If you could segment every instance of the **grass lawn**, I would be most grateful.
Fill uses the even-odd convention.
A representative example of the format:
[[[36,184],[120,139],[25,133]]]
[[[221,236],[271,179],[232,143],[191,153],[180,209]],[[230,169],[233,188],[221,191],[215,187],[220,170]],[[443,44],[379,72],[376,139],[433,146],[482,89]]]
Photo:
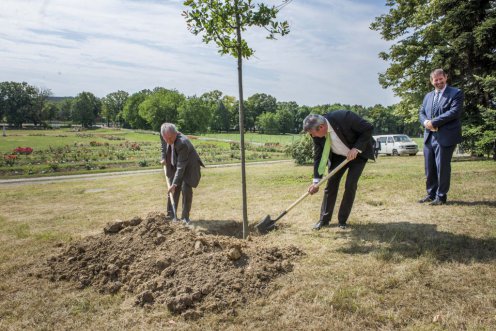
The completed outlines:
[[[60,249],[56,246],[100,233],[107,222],[119,219],[125,220],[164,209],[165,182],[160,173],[47,183],[2,185],[0,193],[0,330],[40,329],[61,330],[143,329],[150,330],[359,330],[375,329],[432,330],[492,330],[496,322],[496,168],[493,161],[452,162],[452,184],[447,205],[436,207],[421,205],[415,201],[424,195],[423,157],[411,157],[382,157],[375,163],[368,163],[362,176],[347,230],[338,230],[335,226],[316,232],[310,229],[319,216],[322,193],[309,197],[278,222],[281,227],[262,238],[273,245],[286,246],[293,243],[307,254],[296,261],[294,271],[275,280],[266,295],[241,307],[235,316],[209,314],[196,321],[188,321],[171,315],[164,306],[145,309],[132,305],[124,294],[102,295],[91,289],[79,290],[64,282],[54,283],[28,275],[31,267],[40,264]],[[266,165],[247,166],[248,204],[249,221],[255,224],[266,215],[277,216],[304,192],[311,180],[311,168],[295,166],[291,162]],[[191,218],[195,226],[206,227],[233,220],[241,223],[240,169],[236,167],[204,169],[200,186],[196,189]]]
[[[261,144],[270,143],[278,143],[283,145],[287,145],[292,143],[301,139],[303,135],[301,134],[263,134],[246,132],[244,136],[245,138],[245,142],[252,143],[263,143]],[[209,133],[207,134],[201,134],[200,137],[212,138],[219,139],[225,139],[240,142],[240,137],[239,133]]]

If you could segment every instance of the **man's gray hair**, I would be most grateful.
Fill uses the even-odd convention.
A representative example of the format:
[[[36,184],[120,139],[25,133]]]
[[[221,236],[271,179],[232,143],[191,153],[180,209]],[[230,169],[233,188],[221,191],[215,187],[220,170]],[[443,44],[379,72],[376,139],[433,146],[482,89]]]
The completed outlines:
[[[431,72],[430,77],[431,78],[435,77],[433,76],[444,75],[442,76],[447,76],[447,75],[443,69],[438,68],[436,69],[435,69]]]
[[[161,126],[160,132],[162,136],[166,133],[177,133],[177,129],[175,125],[171,123],[163,123]]]
[[[309,114],[303,121],[303,129],[305,132],[309,132],[310,130],[317,129],[317,127],[326,123],[326,120],[324,116],[316,114]]]

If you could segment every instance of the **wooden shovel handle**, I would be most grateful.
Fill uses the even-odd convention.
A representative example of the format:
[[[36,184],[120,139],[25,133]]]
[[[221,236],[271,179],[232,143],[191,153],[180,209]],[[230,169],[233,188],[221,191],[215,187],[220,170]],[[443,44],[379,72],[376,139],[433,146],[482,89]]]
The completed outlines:
[[[334,169],[319,181],[316,185],[316,187],[319,187],[330,178],[345,166],[350,160],[346,159],[342,162]],[[308,191],[304,194],[284,211],[286,213],[288,212],[300,202],[310,194]]]

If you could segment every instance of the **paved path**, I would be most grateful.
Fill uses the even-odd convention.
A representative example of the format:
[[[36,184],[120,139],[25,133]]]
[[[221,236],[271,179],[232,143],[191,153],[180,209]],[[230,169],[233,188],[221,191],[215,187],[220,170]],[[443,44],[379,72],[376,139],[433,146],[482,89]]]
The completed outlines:
[[[41,177],[25,178],[13,179],[0,179],[0,185],[17,184],[47,183],[68,181],[81,180],[81,179],[88,180],[93,180],[101,178],[142,174],[162,172],[164,170],[160,169],[152,169],[129,171],[113,172],[90,174],[68,175]],[[264,165],[276,163],[294,162],[291,160],[279,160],[275,161],[266,161],[245,163],[247,166]],[[237,167],[241,165],[240,163],[234,163],[232,164],[215,164],[206,166],[207,169],[212,168],[233,167]]]

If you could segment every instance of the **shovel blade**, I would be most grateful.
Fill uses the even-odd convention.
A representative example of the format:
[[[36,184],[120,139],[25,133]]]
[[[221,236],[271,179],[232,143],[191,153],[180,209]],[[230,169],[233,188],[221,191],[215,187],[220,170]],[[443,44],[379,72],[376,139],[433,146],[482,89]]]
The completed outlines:
[[[262,219],[256,226],[256,228],[260,234],[265,234],[275,229],[275,221],[273,221],[270,217],[270,215],[268,215]]]

